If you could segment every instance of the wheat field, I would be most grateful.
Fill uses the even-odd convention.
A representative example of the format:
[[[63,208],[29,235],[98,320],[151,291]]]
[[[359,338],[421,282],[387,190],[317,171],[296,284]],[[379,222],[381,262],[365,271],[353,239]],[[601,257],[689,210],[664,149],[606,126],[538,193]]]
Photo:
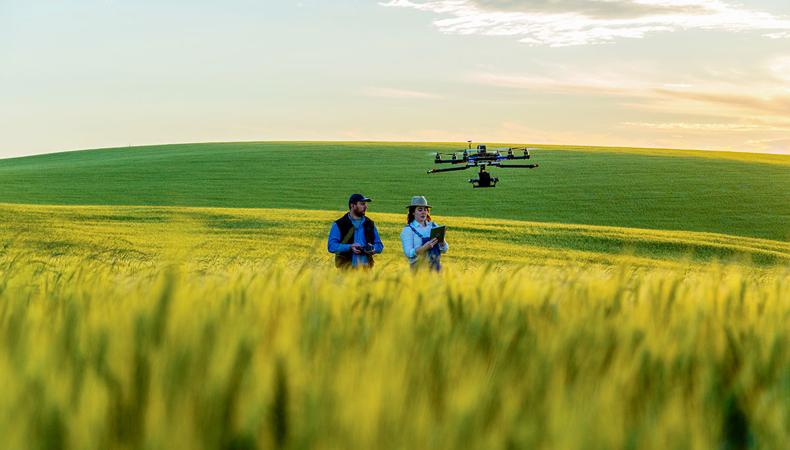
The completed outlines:
[[[22,249],[32,257],[73,256],[102,261],[118,269],[176,261],[195,270],[211,271],[214,267],[223,272],[234,266],[254,266],[281,259],[298,266],[304,262],[319,266],[332,266],[331,257],[325,250],[329,226],[342,212],[291,209],[128,206],[61,206],[0,204],[0,240],[6,247]],[[514,265],[545,266],[565,266],[571,261],[580,266],[628,265],[648,268],[703,267],[712,263],[741,264],[754,268],[790,265],[790,242],[713,233],[521,221],[493,218],[433,216],[438,222],[449,227],[448,240],[454,249],[444,257],[448,264],[457,268],[473,268],[483,264],[507,269]],[[405,224],[405,214],[380,213],[375,210],[369,214],[376,222],[386,249],[378,259],[380,267],[398,268],[406,265],[400,246],[399,234]]]
[[[790,278],[785,270],[756,276],[738,268],[721,267],[685,273],[657,270],[545,268],[538,271],[448,270],[441,275],[402,271],[340,274],[328,268],[291,268],[278,264],[265,271],[237,268],[228,273],[200,274],[165,265],[123,275],[85,260],[51,260],[24,266],[4,256],[0,310],[0,376],[2,380],[0,432],[7,448],[650,448],[779,448],[790,439],[788,326]]]
[[[212,449],[544,448],[549,449],[783,448],[790,439],[790,278],[787,243],[719,235],[449,218],[451,248],[443,274],[411,273],[392,247],[402,216],[376,215],[390,253],[370,272],[338,273],[321,249],[331,213],[307,211],[25,206],[5,205],[0,209],[8,225],[0,231],[0,426],[3,448]],[[496,239],[502,232],[520,236],[514,244]]]

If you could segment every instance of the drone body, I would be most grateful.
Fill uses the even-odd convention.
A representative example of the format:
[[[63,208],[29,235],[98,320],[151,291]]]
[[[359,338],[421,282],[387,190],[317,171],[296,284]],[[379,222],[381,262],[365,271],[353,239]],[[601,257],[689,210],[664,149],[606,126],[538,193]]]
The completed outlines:
[[[536,168],[539,164],[502,164],[502,162],[513,160],[521,160],[530,159],[529,149],[525,147],[517,148],[500,148],[489,151],[484,144],[477,145],[477,149],[471,149],[471,141],[469,141],[469,148],[462,151],[460,158],[456,151],[448,154],[436,153],[434,163],[439,164],[449,163],[458,167],[438,168],[429,169],[428,174],[435,173],[462,170],[474,167],[479,167],[478,177],[467,180],[476,188],[495,187],[499,180],[486,171],[486,166],[506,168]],[[443,159],[442,155],[450,155],[450,159]],[[514,151],[523,152],[522,156],[513,153]]]

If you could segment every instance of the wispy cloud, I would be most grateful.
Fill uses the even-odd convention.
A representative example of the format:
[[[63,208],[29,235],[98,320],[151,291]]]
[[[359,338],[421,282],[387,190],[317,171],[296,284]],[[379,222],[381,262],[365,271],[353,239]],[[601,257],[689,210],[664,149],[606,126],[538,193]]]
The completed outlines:
[[[544,92],[569,93],[617,94],[628,95],[641,95],[640,92],[649,90],[651,85],[642,78],[634,76],[630,76],[614,71],[596,72],[589,70],[585,72],[571,70],[563,67],[556,67],[551,75],[526,75],[485,72],[479,72],[468,76],[471,82],[498,87],[536,90]]]
[[[747,72],[732,70],[718,71],[711,69],[696,74],[682,73],[668,75],[657,71],[654,62],[638,63],[634,62],[609,64],[600,69],[586,67],[582,70],[572,65],[538,66],[528,75],[510,73],[478,72],[470,75],[466,80],[473,83],[532,94],[556,94],[570,100],[598,96],[607,98],[616,107],[633,113],[634,119],[618,123],[622,137],[615,135],[614,128],[609,128],[610,136],[587,136],[599,142],[625,143],[623,136],[631,136],[636,129],[640,137],[658,146],[720,148],[739,148],[754,151],[788,152],[787,140],[780,137],[790,135],[790,92],[786,81],[790,75],[790,58],[784,56],[769,60]]]
[[[600,70],[587,68],[580,70],[571,66],[554,66],[544,75],[527,75],[487,72],[480,72],[469,75],[468,80],[473,83],[503,88],[520,89],[545,93],[615,96],[635,100],[624,106],[667,112],[691,112],[715,115],[727,114],[734,117],[740,114],[762,115],[777,117],[790,117],[790,94],[786,79],[790,78],[790,58],[778,58],[763,67],[753,69],[751,73],[730,72],[704,76],[682,75],[672,78],[658,73],[650,64],[643,67],[633,63]]]
[[[779,95],[766,97],[746,94],[733,94],[726,92],[684,91],[665,89],[657,89],[656,92],[659,95],[709,104],[713,106],[727,107],[759,113],[777,115],[786,117],[790,116],[790,95]]]
[[[781,56],[775,58],[771,61],[768,64],[769,73],[777,80],[783,83],[785,91],[790,92],[790,56]]]
[[[694,29],[733,32],[759,32],[770,38],[790,38],[790,18],[754,10],[719,0],[422,0],[391,0],[382,6],[410,8],[444,16],[432,22],[441,32],[449,34],[511,36],[529,45],[565,46],[608,43],[620,38],[641,38],[652,33]]]
[[[675,122],[662,123],[642,122],[623,122],[622,125],[630,127],[658,130],[674,130],[693,131],[710,132],[714,131],[719,132],[754,132],[781,131],[785,132],[790,131],[790,124],[784,127],[770,125],[752,124],[726,123],[697,123]]]
[[[706,143],[697,147],[724,149],[736,151],[762,152],[767,153],[790,154],[790,139],[786,137],[790,131],[790,122],[771,124],[750,123],[749,119],[738,119],[740,123],[649,122],[622,122],[620,126],[636,130],[643,137],[648,136],[659,145],[666,147],[686,148],[688,142]]]
[[[433,93],[419,91],[399,89],[379,87],[371,87],[363,89],[363,95],[370,97],[400,99],[437,99],[442,97]]]
[[[783,137],[779,138],[753,139],[745,142],[750,145],[758,146],[763,149],[771,150],[775,153],[779,153],[790,154],[790,138]]]

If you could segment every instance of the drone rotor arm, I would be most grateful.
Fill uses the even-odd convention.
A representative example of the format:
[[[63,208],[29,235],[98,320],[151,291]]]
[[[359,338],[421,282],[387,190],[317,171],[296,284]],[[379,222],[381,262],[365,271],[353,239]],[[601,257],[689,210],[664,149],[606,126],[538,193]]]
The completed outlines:
[[[433,161],[436,164],[450,163],[451,164],[463,164],[467,163],[467,160],[463,159],[454,159],[456,160],[448,159],[437,159]]]
[[[507,165],[498,165],[498,167],[503,168],[530,168],[530,169],[539,167],[539,165],[537,164],[509,164]]]
[[[453,171],[465,170],[470,167],[473,167],[471,166],[465,166],[461,167],[454,167],[442,168],[436,169],[438,168],[433,168],[427,171],[428,174],[435,173]]]

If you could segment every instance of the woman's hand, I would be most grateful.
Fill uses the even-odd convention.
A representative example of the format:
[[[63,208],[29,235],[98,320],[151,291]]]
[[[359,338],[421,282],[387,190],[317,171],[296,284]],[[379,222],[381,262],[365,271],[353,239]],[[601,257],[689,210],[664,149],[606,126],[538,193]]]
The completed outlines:
[[[435,238],[430,240],[421,246],[416,249],[416,253],[421,254],[431,249],[438,243],[438,239]]]

